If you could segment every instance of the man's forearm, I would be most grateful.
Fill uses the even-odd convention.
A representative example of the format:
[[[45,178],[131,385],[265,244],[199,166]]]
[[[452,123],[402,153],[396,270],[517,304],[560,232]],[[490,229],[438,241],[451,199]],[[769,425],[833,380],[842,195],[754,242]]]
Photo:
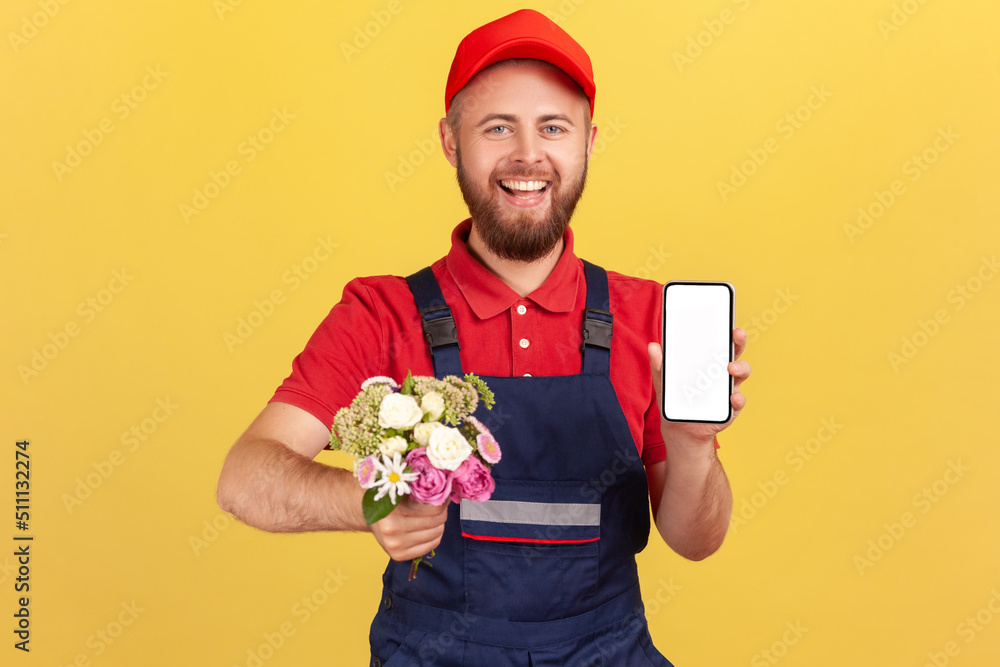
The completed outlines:
[[[665,542],[679,554],[691,560],[700,560],[712,554],[721,546],[730,522],[732,506],[732,495],[727,476],[713,448],[694,455],[678,450],[672,451],[668,444],[666,477],[656,520],[657,527]]]
[[[337,530],[367,530],[361,511],[362,490],[350,471],[320,463],[298,453],[276,441],[259,440],[238,442],[228,454],[219,482],[218,495],[219,506],[249,525],[272,532],[295,532]]]

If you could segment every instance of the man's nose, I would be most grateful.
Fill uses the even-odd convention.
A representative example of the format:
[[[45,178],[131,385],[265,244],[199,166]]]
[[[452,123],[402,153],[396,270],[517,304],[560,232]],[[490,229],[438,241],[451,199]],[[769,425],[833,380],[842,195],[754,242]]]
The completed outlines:
[[[530,165],[536,164],[544,159],[544,148],[542,144],[543,139],[535,134],[530,132],[521,132],[514,139],[509,159],[514,162],[519,162],[523,164]]]

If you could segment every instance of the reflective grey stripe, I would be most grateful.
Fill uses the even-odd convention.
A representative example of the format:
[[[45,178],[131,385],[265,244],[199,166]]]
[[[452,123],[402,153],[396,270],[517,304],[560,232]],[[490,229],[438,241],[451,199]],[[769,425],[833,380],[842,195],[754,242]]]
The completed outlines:
[[[488,500],[482,502],[466,501],[460,502],[461,519],[502,523],[510,523],[563,526],[600,526],[600,505],[595,503],[553,503]]]

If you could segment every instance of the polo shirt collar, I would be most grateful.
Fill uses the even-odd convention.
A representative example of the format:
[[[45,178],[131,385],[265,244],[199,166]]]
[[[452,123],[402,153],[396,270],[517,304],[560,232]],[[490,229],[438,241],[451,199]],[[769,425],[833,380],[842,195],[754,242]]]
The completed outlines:
[[[477,317],[481,319],[487,319],[511,308],[521,297],[471,255],[466,245],[471,229],[471,217],[467,219],[454,228],[452,235],[452,245],[446,260],[447,269]],[[567,228],[564,238],[564,248],[561,256],[552,272],[540,287],[525,297],[544,309],[553,312],[568,312],[575,306],[581,277],[581,263],[573,252],[573,231]]]

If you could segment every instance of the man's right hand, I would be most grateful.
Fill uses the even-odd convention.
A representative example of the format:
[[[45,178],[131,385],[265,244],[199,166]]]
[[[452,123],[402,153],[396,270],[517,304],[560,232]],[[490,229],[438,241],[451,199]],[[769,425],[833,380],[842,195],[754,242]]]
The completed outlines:
[[[365,525],[360,505],[364,492],[350,471],[316,462],[314,458],[329,441],[329,430],[321,421],[302,409],[278,401],[268,404],[230,451],[220,477],[218,493],[220,506],[251,526],[274,532],[346,530],[353,531],[371,530],[379,544],[392,559],[402,561],[423,556],[439,545],[443,535],[449,501],[439,506],[418,503],[405,496],[387,517],[369,527]]]
[[[370,529],[383,550],[395,561],[404,561],[426,555],[440,544],[447,516],[449,501],[439,506],[420,503],[413,501],[408,497],[403,497],[393,511],[387,516],[371,525]]]

